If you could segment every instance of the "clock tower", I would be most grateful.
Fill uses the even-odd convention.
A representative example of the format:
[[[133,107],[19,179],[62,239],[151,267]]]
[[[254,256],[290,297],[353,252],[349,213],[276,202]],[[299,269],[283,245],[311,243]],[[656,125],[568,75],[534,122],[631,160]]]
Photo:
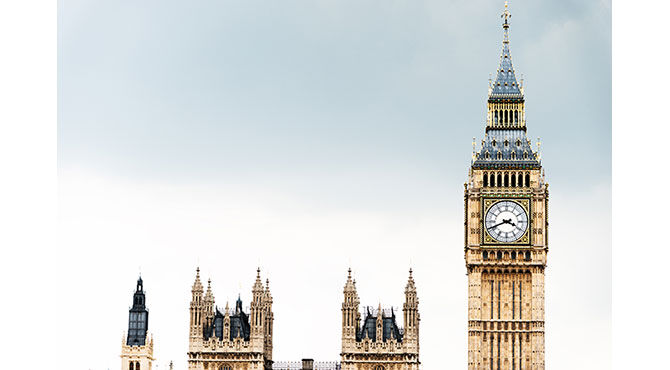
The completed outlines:
[[[464,192],[465,210],[465,258],[468,280],[468,369],[545,369],[544,310],[544,274],[547,260],[548,186],[545,182],[539,151],[534,151],[527,136],[523,80],[519,85],[511,60],[509,33],[511,15],[506,5],[502,15],[503,37],[502,51],[495,81],[489,85],[485,134],[478,150],[473,142],[473,158]]]

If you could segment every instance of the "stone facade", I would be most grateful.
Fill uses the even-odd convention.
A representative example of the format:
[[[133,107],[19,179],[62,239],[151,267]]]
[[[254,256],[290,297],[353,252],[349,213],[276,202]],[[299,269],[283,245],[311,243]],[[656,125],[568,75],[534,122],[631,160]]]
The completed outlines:
[[[211,280],[208,284],[207,293],[203,292],[198,268],[192,290],[192,300],[190,306],[190,321],[188,363],[188,370],[272,370],[272,350],[273,324],[272,299],[268,281],[264,287],[261,281],[259,268],[252,290],[252,302],[248,313],[244,312],[240,298],[236,303],[236,307],[232,310],[226,305],[224,312],[220,312],[214,305],[214,298],[211,288]]]
[[[510,14],[506,5],[503,28],[504,32],[503,51],[497,79],[489,89],[486,135],[480,151],[473,151],[473,161],[464,191],[465,211],[465,260],[468,277],[468,369],[545,369],[545,348],[544,275],[547,262],[548,240],[548,190],[540,160],[539,150],[533,151],[526,136],[525,102],[522,86],[516,83],[509,48],[508,30]]]
[[[367,308],[362,323],[358,297],[355,284],[350,271],[344,289],[344,300],[342,306],[342,341],[341,364],[341,370],[418,370],[420,365],[419,358],[419,322],[418,299],[415,285],[411,270],[405,290],[405,302],[403,306],[404,329],[399,328],[395,321],[395,312],[391,310],[382,310],[381,303],[376,311]]]
[[[151,370],[153,361],[155,360],[153,356],[153,337],[151,335],[146,345],[128,345],[126,341],[126,336],[124,332],[124,337],[122,340],[121,361],[122,359],[121,370]]]

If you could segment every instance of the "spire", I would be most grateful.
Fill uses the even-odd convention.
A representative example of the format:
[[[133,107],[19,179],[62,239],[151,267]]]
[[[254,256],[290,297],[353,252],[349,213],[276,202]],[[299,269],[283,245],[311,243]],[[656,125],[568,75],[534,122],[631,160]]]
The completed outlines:
[[[140,275],[137,281],[136,293],[137,292],[143,292],[143,281]]]
[[[196,272],[196,277],[193,285],[192,292],[192,293],[196,293],[198,292],[202,293],[203,291],[203,287],[200,278],[200,271],[199,267],[197,267]]]
[[[260,274],[260,267],[258,267],[257,270],[257,275],[255,283],[253,287],[253,291],[256,292],[260,292],[263,290],[263,286]]]
[[[508,8],[508,4],[506,0],[504,11],[501,16],[504,20],[503,25],[503,45],[500,62],[495,82],[493,83],[493,87],[489,95],[489,99],[502,97],[509,98],[513,97],[522,98],[522,94],[518,83],[517,82],[511,58],[509,35],[509,31],[511,14]]]
[[[208,299],[213,302],[213,295],[211,285],[211,279],[208,279],[207,289],[206,293],[205,298]]]
[[[356,294],[356,291],[355,282],[352,277],[352,271],[350,267],[348,270],[348,275],[347,280],[345,284],[344,291],[345,295],[348,293],[352,293]]]
[[[410,292],[416,293],[416,288],[415,283],[413,277],[413,271],[410,267],[409,272],[409,276],[405,291],[407,293],[412,293]]]

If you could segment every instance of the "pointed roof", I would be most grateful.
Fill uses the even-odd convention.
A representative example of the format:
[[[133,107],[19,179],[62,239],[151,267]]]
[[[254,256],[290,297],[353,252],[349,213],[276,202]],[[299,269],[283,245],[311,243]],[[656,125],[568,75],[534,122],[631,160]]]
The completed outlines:
[[[200,292],[200,293],[203,292],[203,287],[200,278],[200,271],[199,267],[197,267],[196,272],[196,277],[193,285],[192,290],[193,293]]]
[[[504,20],[503,25],[503,45],[500,62],[496,77],[489,95],[489,99],[510,98],[523,99],[523,95],[517,81],[512,63],[509,38],[509,18],[511,18],[511,14],[508,9],[508,5],[506,1],[505,6],[505,10],[501,16]]]
[[[348,270],[348,275],[347,280],[344,287],[344,292],[345,294],[349,292],[357,293],[356,292],[355,282],[352,277],[352,271],[350,267]]]
[[[504,129],[502,130],[492,130],[487,133],[482,143],[482,145],[473,163],[473,168],[507,168],[532,169],[540,167],[540,160],[537,152],[533,150],[524,130],[518,129]]]
[[[255,282],[253,286],[252,291],[256,293],[262,293],[263,291],[263,286],[260,274],[260,267],[258,267],[257,270],[257,276]]]
[[[413,271],[410,267],[409,274],[409,276],[405,291],[406,293],[410,293],[411,292],[416,293],[416,288],[415,283],[413,277]]]

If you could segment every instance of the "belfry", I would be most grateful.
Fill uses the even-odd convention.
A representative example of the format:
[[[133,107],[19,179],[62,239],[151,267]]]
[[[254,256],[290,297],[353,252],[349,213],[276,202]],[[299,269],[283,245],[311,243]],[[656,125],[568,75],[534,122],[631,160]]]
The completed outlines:
[[[502,52],[495,80],[489,87],[485,133],[480,149],[473,148],[473,158],[464,192],[465,208],[465,261],[468,279],[468,369],[545,369],[544,309],[544,276],[547,259],[548,241],[547,235],[548,221],[548,185],[545,181],[539,151],[534,151],[526,134],[525,102],[523,85],[518,83],[512,63],[509,35],[511,15],[506,4],[502,15],[503,39]]]

